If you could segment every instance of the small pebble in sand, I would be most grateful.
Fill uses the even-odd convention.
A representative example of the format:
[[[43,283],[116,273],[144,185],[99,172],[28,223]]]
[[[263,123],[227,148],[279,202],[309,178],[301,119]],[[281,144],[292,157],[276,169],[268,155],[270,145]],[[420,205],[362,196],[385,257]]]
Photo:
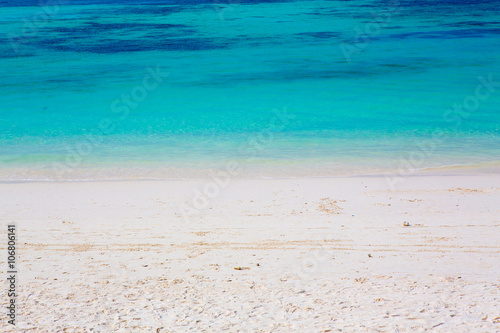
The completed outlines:
[[[371,259],[372,256],[369,252],[368,257],[370,257]]]
[[[247,267],[234,267],[234,270],[248,270],[251,268]]]
[[[408,227],[406,226],[410,226],[410,223],[406,221],[404,221],[403,224],[403,226]]]

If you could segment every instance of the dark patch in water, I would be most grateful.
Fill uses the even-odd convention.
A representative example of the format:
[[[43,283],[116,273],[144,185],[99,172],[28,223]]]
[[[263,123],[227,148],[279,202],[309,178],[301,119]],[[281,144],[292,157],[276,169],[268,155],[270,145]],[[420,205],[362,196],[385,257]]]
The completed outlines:
[[[245,72],[229,74],[214,74],[206,76],[203,80],[199,80],[195,82],[189,81],[182,83],[189,85],[204,85],[209,86],[216,85],[225,86],[237,83],[251,84],[256,81],[266,82],[288,82],[304,80],[315,80],[320,79],[331,80],[340,80],[380,76],[384,76],[393,74],[400,75],[402,71],[410,73],[422,73],[432,68],[449,66],[446,63],[432,58],[410,58],[399,61],[384,61],[380,63],[364,64],[360,64],[355,68],[350,68],[342,65],[345,63],[341,60],[338,67],[327,69],[322,62],[306,64],[307,60],[301,61],[305,64],[300,64],[300,61],[295,65],[282,70],[273,70],[254,72]],[[275,68],[283,67],[276,63]]]
[[[11,59],[22,58],[31,57],[35,55],[29,53],[21,52],[17,54],[12,50],[13,51],[2,51],[4,50],[0,51],[0,59]]]
[[[30,57],[35,55],[30,52],[26,52],[26,50],[22,50],[22,46],[25,41],[24,39],[15,39],[11,40],[7,38],[0,38],[0,59],[12,59],[24,57]],[[16,51],[17,48],[17,53]]]
[[[430,31],[422,32],[409,32],[375,36],[368,38],[368,40],[373,41],[379,41],[391,39],[409,39],[413,38],[420,39],[449,39],[472,38],[479,38],[489,34],[500,34],[500,28],[491,28],[489,29],[473,29],[451,30]],[[353,38],[343,42],[355,44],[356,40]]]
[[[468,26],[481,27],[489,26],[494,25],[492,26],[499,25],[500,23],[500,22],[491,21],[491,22],[486,21],[480,22],[482,21],[465,21],[461,22],[451,23],[445,24],[446,26],[457,27],[466,27]]]
[[[79,26],[73,27],[56,27],[43,29],[45,33],[62,33],[74,36],[89,36],[91,31],[94,35],[96,33],[107,33],[111,32],[114,33],[118,30],[127,30],[135,32],[157,30],[167,30],[188,28],[189,26],[181,24],[168,24],[146,23],[137,23],[133,22],[121,23],[109,23],[87,22]],[[189,32],[193,32],[193,30],[182,30],[183,33]]]
[[[60,0],[66,5],[117,5],[140,6],[162,6],[169,5],[174,6],[179,5],[179,0],[70,0],[72,1],[64,0]],[[294,0],[183,0],[182,2],[183,6],[188,6],[208,4],[232,5],[239,4],[250,4],[273,3],[277,3],[294,2]],[[40,0],[0,0],[0,7],[36,6],[40,6]]]
[[[415,7],[420,8],[427,7],[460,6],[470,6],[475,7],[482,4],[493,4],[498,3],[498,0],[451,0],[429,1],[422,1],[406,0],[400,1],[399,6],[406,7]],[[397,0],[393,0],[393,3],[397,3]]]
[[[304,32],[302,33],[298,33],[295,35],[300,36],[307,36],[322,39],[326,39],[338,37],[340,36],[340,33],[330,32]]]
[[[155,39],[115,40],[107,39],[96,41],[84,41],[81,43],[75,42],[73,39],[71,43],[64,43],[64,40],[58,40],[58,42],[51,40],[43,40],[39,42],[39,46],[58,51],[81,52],[89,53],[106,54],[125,52],[154,51],[194,51],[226,48],[227,44],[216,44],[207,39],[199,38],[176,38],[167,40]]]
[[[141,23],[130,23],[132,22],[124,23],[106,23],[91,22],[87,23],[91,28],[103,30],[124,29],[164,29],[181,28],[185,28],[189,26],[180,24],[163,24]]]
[[[315,70],[301,69],[293,69],[291,70],[270,71],[255,73],[245,73],[230,75],[214,75],[200,83],[203,85],[230,85],[236,82],[268,81],[289,82],[300,80],[317,79],[339,79],[357,77],[362,77],[374,75],[375,73],[363,69],[331,70],[323,70],[319,69]]]
[[[191,38],[186,36],[195,34],[196,31],[183,24],[127,22],[113,22],[109,23],[93,22],[87,22],[74,27],[49,27],[42,29],[42,33],[36,38],[32,38],[29,42],[41,48],[63,51],[102,53],[148,51],[153,50],[173,50],[178,51],[215,49],[225,47],[225,45],[216,44],[205,38]]]
[[[400,39],[413,38],[439,39],[469,38],[476,37],[482,37],[486,34],[496,34],[500,33],[500,28],[492,28],[490,29],[472,29],[460,30],[440,31],[418,32],[414,32],[394,34],[388,36],[388,38]]]
[[[146,15],[159,15],[164,16],[169,15],[175,13],[181,12],[188,9],[186,6],[130,6],[125,8],[121,8],[114,11],[118,14]]]

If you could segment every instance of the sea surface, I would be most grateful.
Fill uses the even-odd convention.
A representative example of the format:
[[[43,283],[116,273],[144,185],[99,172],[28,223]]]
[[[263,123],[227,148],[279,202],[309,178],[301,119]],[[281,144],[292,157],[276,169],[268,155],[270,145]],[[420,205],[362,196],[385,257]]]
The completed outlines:
[[[215,0],[211,1],[73,0],[50,1],[4,0],[0,2],[0,180],[71,180],[203,178],[221,170],[233,170],[236,177],[317,177],[337,175],[416,174],[430,170],[457,172],[500,172],[500,1],[417,0],[413,1],[295,1]]]

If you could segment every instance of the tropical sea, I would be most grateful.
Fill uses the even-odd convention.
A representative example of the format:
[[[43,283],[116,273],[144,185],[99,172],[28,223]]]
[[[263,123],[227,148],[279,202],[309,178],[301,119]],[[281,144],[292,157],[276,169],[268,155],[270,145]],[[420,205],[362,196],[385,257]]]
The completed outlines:
[[[237,169],[236,176],[253,178],[272,177],[310,177],[390,174],[409,175],[425,172],[500,172],[500,1],[417,0],[413,1],[262,1],[252,0],[172,1],[112,0],[16,1],[0,1],[0,181],[37,180],[179,179],[207,177],[219,170]]]

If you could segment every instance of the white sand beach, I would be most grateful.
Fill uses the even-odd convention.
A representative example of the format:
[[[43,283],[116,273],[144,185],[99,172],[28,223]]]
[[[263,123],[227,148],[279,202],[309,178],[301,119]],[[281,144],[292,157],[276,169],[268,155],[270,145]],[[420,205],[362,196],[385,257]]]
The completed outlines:
[[[19,257],[17,330],[23,332],[422,332],[500,332],[500,175],[468,175],[464,176],[418,176],[406,178],[391,191],[384,177],[325,178],[256,180],[232,180],[227,186],[213,187],[210,199],[195,198],[197,188],[203,193],[208,183],[204,181],[177,181],[10,183],[0,184],[2,233],[0,270],[6,275],[7,224],[16,223]],[[16,331],[6,322],[4,313],[0,326],[2,332]],[[7,304],[6,294],[2,291],[2,304]]]

